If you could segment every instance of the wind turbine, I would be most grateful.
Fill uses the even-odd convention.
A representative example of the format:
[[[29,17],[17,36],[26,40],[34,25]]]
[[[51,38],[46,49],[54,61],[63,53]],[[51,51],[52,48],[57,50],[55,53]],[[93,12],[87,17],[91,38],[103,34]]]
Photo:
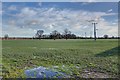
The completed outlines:
[[[97,28],[96,30],[96,24],[98,23],[94,22],[91,24],[93,24],[94,30],[94,39],[96,42],[96,32]]]
[[[85,20],[88,22],[92,23],[94,30],[94,39],[96,42],[96,31],[99,29],[96,29],[96,24],[98,23],[94,20]]]
[[[85,31],[85,40],[87,38],[86,33]]]

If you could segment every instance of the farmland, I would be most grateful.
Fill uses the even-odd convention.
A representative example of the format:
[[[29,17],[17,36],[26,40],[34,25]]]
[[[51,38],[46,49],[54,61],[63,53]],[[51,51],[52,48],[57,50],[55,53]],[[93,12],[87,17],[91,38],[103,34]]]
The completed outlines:
[[[53,68],[53,67],[57,66],[57,70],[65,73],[71,76],[72,77],[95,77],[94,73],[98,74],[97,77],[101,77],[104,75],[106,75],[108,77],[117,77],[118,69],[118,40],[110,39],[97,40],[96,42],[92,40],[82,40],[76,39],[66,40],[63,39],[59,40],[3,40],[2,43],[2,54],[3,72],[3,76],[6,78],[14,78],[25,77],[24,72],[24,70],[28,69],[32,69],[32,68],[41,66]],[[89,72],[89,75],[85,75],[88,74]]]

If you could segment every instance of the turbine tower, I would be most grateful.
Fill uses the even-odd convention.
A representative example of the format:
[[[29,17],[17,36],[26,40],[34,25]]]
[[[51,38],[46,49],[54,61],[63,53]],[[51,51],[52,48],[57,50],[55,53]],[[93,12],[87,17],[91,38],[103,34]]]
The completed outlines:
[[[96,32],[97,28],[96,30],[96,24],[98,23],[94,22],[91,24],[93,24],[94,30],[94,39],[96,42]]]
[[[94,39],[96,42],[96,31],[99,29],[96,29],[96,24],[98,23],[94,20],[87,20],[88,22],[92,22],[92,23],[94,30]]]
[[[85,31],[85,40],[87,38],[86,33]]]

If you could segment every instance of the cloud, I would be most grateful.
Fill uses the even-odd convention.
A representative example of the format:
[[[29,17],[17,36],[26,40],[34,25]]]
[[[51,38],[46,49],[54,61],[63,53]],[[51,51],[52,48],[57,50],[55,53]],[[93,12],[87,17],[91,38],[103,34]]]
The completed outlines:
[[[0,27],[0,38],[2,35],[2,27]],[[0,26],[2,26],[2,21],[0,17]]]
[[[118,15],[115,13],[97,12],[93,12],[82,10],[77,10],[63,9],[53,8],[55,7],[49,8],[35,8],[23,7],[25,8],[21,9],[20,13],[16,14],[15,18],[16,18],[16,20],[14,19],[8,20],[8,21],[7,25],[5,20],[3,23],[3,34],[8,33],[15,36],[15,35],[20,36],[24,35],[25,36],[34,36],[36,30],[40,29],[45,30],[45,33],[49,33],[53,31],[53,30],[57,30],[61,32],[62,33],[65,28],[67,28],[74,33],[78,35],[80,35],[84,33],[85,32],[89,33],[89,32],[93,31],[93,27],[91,22],[87,22],[87,20],[90,20],[97,19],[98,24],[97,25],[99,36],[101,36],[105,34],[110,34],[111,36],[113,35],[117,35],[117,24],[114,24],[114,25],[110,22],[108,21],[103,18],[105,16],[109,16]]]
[[[21,17],[31,17],[36,15],[38,13],[33,10],[27,7],[25,8],[22,9],[20,14],[18,15]]]
[[[17,10],[16,6],[12,6],[14,5],[11,6],[7,9],[12,11],[14,10]]]
[[[114,10],[111,9],[109,10],[108,11],[108,12],[112,12]]]
[[[2,36],[2,11],[3,13],[2,8],[2,3],[0,1],[0,36]]]
[[[94,2],[82,2],[81,6],[82,5],[85,6],[83,5],[88,5],[92,3],[96,3]]]
[[[0,12],[0,17],[2,15],[3,11],[1,9]]]
[[[101,0],[71,0],[71,2],[99,2]]]
[[[37,4],[41,7],[42,6],[42,2],[40,2]]]
[[[71,0],[71,2],[93,2],[97,0],[95,0]]]
[[[4,23],[3,27],[4,27],[2,30],[3,35],[2,33],[3,37],[5,34],[9,34],[9,36],[15,37],[13,36],[17,37],[19,36],[22,37],[27,37],[25,36],[30,37],[34,36],[35,32],[34,29],[28,28],[22,28],[10,25],[5,25]]]
[[[119,0],[2,0],[2,2],[92,2],[90,1],[95,2],[119,2]]]
[[[11,20],[7,22],[9,23],[7,24],[11,25],[15,25],[17,23],[13,20]]]
[[[0,1],[0,16],[1,16],[3,11],[2,10],[2,3]]]
[[[119,0],[71,0],[71,2],[119,2]]]

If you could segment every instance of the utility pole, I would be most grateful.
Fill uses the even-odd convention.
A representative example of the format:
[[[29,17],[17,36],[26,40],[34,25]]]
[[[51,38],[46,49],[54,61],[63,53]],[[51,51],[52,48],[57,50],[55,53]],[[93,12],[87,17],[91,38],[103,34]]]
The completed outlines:
[[[90,38],[92,38],[92,31],[90,31]]]
[[[94,39],[96,42],[96,24],[98,23],[94,22],[91,24],[93,24],[94,30]]]
[[[85,34],[85,40],[87,38],[86,35],[86,31]]]

